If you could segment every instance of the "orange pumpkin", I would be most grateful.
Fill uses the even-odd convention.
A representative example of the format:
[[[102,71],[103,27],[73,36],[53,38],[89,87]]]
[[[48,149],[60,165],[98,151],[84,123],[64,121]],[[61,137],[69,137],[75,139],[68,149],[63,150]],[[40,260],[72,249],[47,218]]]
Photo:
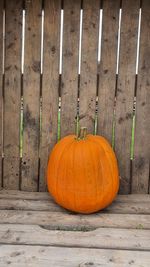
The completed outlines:
[[[90,135],[86,135],[86,128],[81,128],[80,134],[78,138],[74,135],[67,136],[57,143],[53,149],[49,159],[47,171],[47,178],[48,190],[58,204],[65,208],[76,212],[85,213],[91,213],[103,209],[111,203],[117,194],[119,185],[119,179],[117,161],[113,151],[106,139],[100,136]]]

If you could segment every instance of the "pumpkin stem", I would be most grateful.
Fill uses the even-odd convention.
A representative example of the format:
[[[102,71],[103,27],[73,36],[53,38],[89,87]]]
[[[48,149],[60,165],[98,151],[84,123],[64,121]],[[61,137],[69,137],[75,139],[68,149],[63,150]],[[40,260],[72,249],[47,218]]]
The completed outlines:
[[[85,127],[81,127],[79,133],[77,137],[78,140],[84,140],[86,138],[87,134],[87,128]]]

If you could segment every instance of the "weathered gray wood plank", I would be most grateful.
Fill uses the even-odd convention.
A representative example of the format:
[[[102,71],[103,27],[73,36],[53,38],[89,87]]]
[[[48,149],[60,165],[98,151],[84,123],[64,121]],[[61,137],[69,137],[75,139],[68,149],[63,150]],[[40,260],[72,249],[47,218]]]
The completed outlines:
[[[36,0],[28,1],[26,0],[25,3],[26,14],[25,27],[25,58],[24,65],[23,88],[23,100],[24,104],[23,117],[23,122],[24,126],[23,133],[23,150],[22,154],[21,175],[21,189],[31,191],[37,191],[38,185],[38,173],[39,151],[39,134],[40,129],[39,125],[40,117],[39,119],[40,103],[40,55],[41,33],[41,16],[42,0]]]
[[[86,232],[76,231],[71,231],[49,230],[37,225],[31,225],[9,224],[0,224],[0,243],[4,244],[41,245],[73,247],[95,248],[110,249],[141,250],[145,250],[150,251],[150,230],[128,229],[117,229],[109,228],[109,232],[107,228],[98,228],[98,229]]]
[[[60,267],[75,267],[92,266],[96,267],[101,266],[106,267],[104,266],[115,267],[127,267],[131,266],[142,267],[150,267],[150,253],[145,251],[133,251],[101,249],[72,248],[50,247],[39,246],[7,245],[1,245],[0,254],[0,264],[4,267],[8,266],[15,267],[19,266],[22,267],[30,266],[35,267],[53,267],[51,266]]]
[[[120,214],[100,213],[88,215],[67,214],[67,212],[63,213],[64,212],[35,211],[13,210],[0,210],[0,223],[9,223],[16,224],[16,222],[20,224],[28,224],[43,225],[49,229],[80,230],[86,230],[95,229],[100,227],[113,228],[139,229],[150,229],[150,215],[128,214]]]
[[[94,130],[95,112],[95,107],[97,84],[97,65],[98,43],[98,36],[100,5],[100,1],[96,0],[91,1],[89,0],[84,0],[83,3],[83,26],[82,39],[81,70],[81,74],[80,83],[81,81],[80,90],[80,126],[84,126],[87,127],[89,133],[93,134]]]
[[[3,117],[2,113],[3,103],[3,96],[2,98],[3,92],[3,3],[4,5],[3,1],[4,0],[0,1],[0,190],[2,186],[2,154],[3,150],[2,137],[3,134],[2,133]]]
[[[20,125],[21,91],[21,36],[22,14],[22,0],[16,0],[12,1],[6,0],[6,7],[5,44],[5,71],[4,94],[4,153],[3,184],[4,188],[11,189],[19,189],[20,164]]]
[[[52,199],[52,198],[48,192],[28,192],[24,191],[8,190],[1,190],[0,193],[0,198],[15,199],[24,199],[41,200],[48,200]],[[113,201],[118,202],[126,202],[124,203],[133,202],[144,202],[149,203],[150,201],[150,196],[147,194],[131,194],[129,195],[117,195],[116,199]]]
[[[115,97],[116,77],[117,53],[117,43],[119,20],[119,15],[120,1],[107,0],[103,2],[103,10],[102,33],[102,41],[101,43],[102,47],[101,51],[100,72],[99,84],[98,101],[98,134],[104,136],[112,144],[112,129],[113,123],[114,101]]]
[[[121,213],[138,214],[150,214],[150,208],[149,203],[140,203],[142,204],[134,202],[133,204],[132,202],[130,203],[119,202],[117,203],[113,202],[110,206],[105,209],[104,211],[117,213]]]
[[[22,210],[36,210],[58,211],[63,211],[64,209],[59,206],[51,200],[52,201],[47,200],[43,201],[37,200],[36,201],[32,200],[26,200],[20,199],[22,200],[16,199],[4,199],[6,200],[0,199],[0,209],[6,209],[11,210],[9,209]]]
[[[130,148],[131,142],[132,120],[133,109],[134,91],[135,84],[136,62],[137,41],[138,27],[138,20],[139,16],[140,0],[127,0],[122,2],[122,19],[121,26],[120,49],[120,58],[119,67],[118,82],[117,95],[116,110],[115,133],[115,149],[119,163],[120,175],[122,177],[120,187],[120,193],[129,193],[130,191],[131,176],[130,175]]]
[[[77,113],[77,106],[78,84],[78,75],[79,41],[80,19],[81,0],[64,0],[64,15],[63,38],[63,51],[62,60],[63,64],[62,71],[61,96],[61,137],[71,134],[75,133],[75,120]]]
[[[132,192],[137,193],[148,193],[149,187],[149,170],[150,148],[150,143],[149,139],[150,135],[150,87],[150,45],[149,47],[150,39],[149,27],[150,25],[150,1],[146,0],[142,0],[142,12],[141,27],[140,46],[139,69],[137,86],[136,105],[136,117],[134,154],[133,166],[132,187]]]
[[[62,208],[58,205],[51,199],[52,200],[46,200],[40,201],[42,200],[37,200],[9,199],[0,199],[0,209],[5,209],[28,210],[55,211],[65,211],[66,213],[66,210]],[[150,214],[150,212],[149,203],[143,202],[145,203],[139,203],[133,202],[129,203],[119,202],[113,202],[110,206],[105,209],[104,212],[113,213],[118,213],[137,214]]]
[[[51,198],[50,194],[47,192],[29,192],[25,191],[9,190],[1,190],[0,193],[0,198],[17,199],[25,199],[42,200],[50,200]]]
[[[57,121],[58,111],[58,99],[59,77],[59,47],[60,43],[59,39],[60,33],[61,0],[56,0],[48,1],[50,0],[45,0],[44,5],[44,40],[43,61],[43,65],[42,100],[42,126],[41,133],[40,156],[40,168],[39,191],[46,191],[46,172],[48,157],[51,150],[54,145],[57,141],[57,125],[58,119]]]

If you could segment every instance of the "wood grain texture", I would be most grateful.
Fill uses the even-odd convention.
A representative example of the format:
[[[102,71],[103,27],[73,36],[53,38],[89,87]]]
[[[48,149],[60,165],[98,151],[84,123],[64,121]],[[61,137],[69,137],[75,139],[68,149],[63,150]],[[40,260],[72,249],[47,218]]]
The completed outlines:
[[[133,167],[132,186],[132,193],[148,193],[149,181],[149,171],[150,148],[150,143],[149,139],[150,135],[150,87],[150,45],[149,47],[150,39],[150,34],[149,30],[150,24],[150,1],[146,0],[142,0],[142,10],[141,27],[140,46],[139,67],[137,87],[136,104],[136,115],[135,138]]]
[[[101,43],[102,47],[101,52],[100,71],[98,99],[98,134],[103,136],[112,144],[112,129],[113,123],[114,101],[115,97],[116,77],[117,53],[118,32],[119,20],[119,16],[120,0],[115,1],[111,0],[107,0],[103,2],[103,9],[102,32],[102,41]]]
[[[119,67],[118,82],[117,95],[116,110],[115,133],[115,149],[116,153],[119,163],[120,175],[121,177],[120,192],[125,194],[130,192],[130,156],[131,135],[132,127],[133,104],[134,96],[135,79],[136,65],[137,37],[138,31],[138,20],[139,16],[140,0],[127,0],[122,2],[122,19],[121,26],[120,49],[120,58]]]
[[[150,215],[132,214],[122,214],[100,213],[88,215],[68,214],[67,212],[63,213],[63,212],[36,211],[22,210],[0,210],[0,223],[7,224],[11,223],[12,224],[16,224],[16,221],[18,224],[35,225],[43,225],[46,229],[57,230],[72,230],[85,231],[95,229],[102,227],[109,228],[115,228],[120,229],[118,228],[131,229],[150,229]]]
[[[11,189],[19,189],[20,164],[20,110],[21,88],[21,35],[22,13],[22,0],[18,0],[10,1],[6,0],[6,22],[5,29],[6,33],[5,36],[5,73],[4,96],[4,155],[3,184],[4,188]]]
[[[41,246],[19,245],[1,245],[0,256],[0,263],[4,267],[8,266],[8,263],[12,267],[20,266],[23,267],[29,266],[27,267],[53,267],[51,266],[60,267],[90,267],[91,265],[95,267],[103,266],[104,267],[127,267],[131,266],[142,267],[150,267],[150,256],[149,252],[145,251],[131,251],[107,249],[98,249],[76,248],[53,247],[47,246],[48,247]]]
[[[97,88],[97,65],[98,43],[98,33],[99,25],[100,1],[96,0],[91,1],[89,0],[83,0],[83,27],[82,36],[81,67],[80,90],[80,107],[79,112],[80,126],[87,127],[89,133],[94,133],[95,111],[96,92]]]
[[[40,95],[40,55],[41,33],[41,16],[42,0],[33,0],[31,1],[25,1],[26,16],[25,25],[25,58],[24,65],[23,88],[23,101],[24,105],[23,116],[23,122],[24,126],[23,133],[23,150],[22,154],[21,177],[21,189],[31,191],[37,191],[38,185],[38,173],[39,151],[39,133],[40,129],[39,125]]]
[[[6,190],[4,189],[0,191],[0,198],[15,199],[26,199],[43,200],[50,200],[52,198],[48,192],[29,192],[25,191],[11,190]]]
[[[42,200],[38,200],[10,199],[0,199],[0,209],[5,209],[10,210],[8,209],[21,210],[30,210],[49,211],[59,211],[66,212],[66,210],[62,208],[58,205],[51,199],[52,200],[46,200],[40,201]],[[123,202],[113,202],[111,205],[103,210],[105,212],[112,213],[141,214],[150,214],[149,203],[144,202],[139,204],[138,202],[125,203]]]
[[[3,145],[2,141],[3,135],[2,131],[3,119],[2,111],[3,107],[3,76],[3,1],[0,1],[0,190],[2,187],[2,161]]]
[[[150,230],[128,229],[119,229],[109,228],[109,232],[107,228],[98,228],[98,229],[85,232],[81,231],[68,231],[52,230],[46,229],[42,226],[36,225],[31,225],[9,224],[0,224],[0,242],[4,244],[29,245],[57,246],[72,247],[97,248],[105,249],[109,249],[136,250],[136,249],[141,250],[145,250],[150,251]]]
[[[42,96],[42,128],[41,133],[40,156],[40,168],[39,191],[46,191],[46,172],[48,157],[51,150],[54,145],[57,141],[57,132],[58,100],[59,75],[59,51],[60,39],[59,41],[60,35],[60,23],[61,1],[57,0],[48,1],[50,0],[45,0],[44,7],[45,12],[44,19],[44,40],[43,63],[44,61],[43,70]]]
[[[4,190],[4,189],[0,191],[0,198],[7,199],[23,199],[40,200],[49,200],[49,202],[52,198],[48,192],[31,192],[12,190]],[[114,202],[122,202],[126,203],[137,202],[142,203],[140,202],[150,203],[150,195],[148,194],[131,194],[129,195],[117,195],[116,200],[115,198]]]
[[[62,71],[61,96],[61,138],[69,134],[75,134],[75,120],[77,113],[77,105],[78,83],[78,76],[79,42],[80,19],[81,0],[64,0],[64,15],[63,38],[63,51],[62,60],[63,64]]]

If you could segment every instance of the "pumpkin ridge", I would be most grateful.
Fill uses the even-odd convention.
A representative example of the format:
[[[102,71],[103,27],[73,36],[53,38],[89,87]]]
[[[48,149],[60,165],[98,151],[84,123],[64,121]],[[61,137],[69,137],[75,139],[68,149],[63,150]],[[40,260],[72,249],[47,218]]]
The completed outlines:
[[[88,154],[90,154],[91,157],[91,152],[89,148],[89,145],[88,142],[85,142],[85,148],[86,148],[86,155],[88,151]],[[94,164],[91,163],[92,161],[91,158],[89,159],[89,155],[88,155],[88,163],[90,163],[90,166],[89,169],[91,169],[91,166],[93,167],[92,165]],[[87,172],[87,177],[89,177],[89,175],[87,171],[87,167],[85,166],[85,173]],[[89,151],[90,151],[90,152]],[[93,171],[92,172],[93,172]],[[89,178],[88,178],[89,179]],[[93,178],[92,179],[93,179]],[[87,190],[86,190],[87,191]]]
[[[57,169],[56,174],[56,191],[55,189],[56,193],[56,197],[59,199],[63,199],[60,197],[60,194],[58,194],[58,182],[59,176],[58,178],[59,174],[58,173],[59,169]],[[70,141],[64,148],[59,159],[59,163],[58,166],[60,164],[62,157],[67,148],[74,142],[74,138],[73,140],[70,140]]]
[[[96,144],[96,142],[92,142],[94,141],[90,139],[90,136],[92,135],[88,135],[88,140],[87,138],[88,142],[88,150],[89,148],[89,141],[91,145],[92,144],[94,143],[96,146],[94,146],[98,149],[96,150],[99,150],[99,148]],[[102,196],[104,191],[104,185],[102,180]],[[101,162],[102,161],[99,161],[101,166],[101,171],[103,168]],[[101,198],[101,199],[103,203],[103,198]],[[98,198],[98,193],[97,195],[97,200]],[[102,174],[102,178],[103,180],[103,176]],[[97,185],[97,189],[98,191],[98,187]],[[103,173],[103,171],[100,172]],[[86,168],[85,169],[86,171]]]
[[[97,142],[92,138],[93,139],[89,138],[88,140],[90,143],[94,143],[95,145],[99,145],[97,146],[96,146],[99,151],[100,151],[100,147],[101,148],[105,155],[108,160],[107,154],[106,154],[104,149],[102,145],[98,142]],[[111,204],[113,197],[113,190],[111,190],[112,194],[111,192],[111,197],[108,199],[110,199],[109,202],[107,205],[107,206],[104,204],[101,205],[103,206],[99,209],[102,209],[106,207],[109,205],[110,202]],[[102,182],[102,196],[104,193],[104,181],[103,183],[104,179],[102,174],[102,179],[103,179]],[[104,172],[104,170],[101,160],[99,162],[101,166],[102,173]],[[111,171],[111,179],[112,177],[111,182],[113,179],[113,175]],[[104,197],[103,195],[102,202],[104,203]],[[111,184],[111,189],[113,186],[112,187],[113,183],[111,183]],[[93,137],[91,134],[89,137],[91,136]],[[109,162],[110,164],[110,161]]]
[[[106,157],[109,162],[109,163],[111,167],[110,166],[111,172],[110,170],[111,175],[111,179],[112,177],[111,182],[112,180],[111,185],[112,189],[111,192],[113,192],[113,183],[114,179],[113,176],[111,163],[108,156],[107,155],[107,154],[104,148],[103,149],[103,145],[101,145],[102,150],[103,150]],[[111,200],[112,198],[112,193],[111,195]]]
[[[77,205],[76,192],[76,185],[74,180],[74,189],[75,187],[74,194],[74,206],[76,210]],[[76,146],[76,142],[74,142],[74,146],[73,155],[73,171],[74,169],[75,163],[74,165],[75,159],[75,152]]]
[[[111,164],[108,155],[107,157],[107,152],[106,154],[105,150],[102,145],[98,142],[97,142],[92,138],[93,139],[89,139],[89,141],[94,143],[97,144],[98,144],[98,150],[100,145],[101,145],[101,149],[102,149],[106,157],[109,162],[109,163],[111,167]],[[111,173],[110,171],[111,175],[111,179],[112,177],[111,182],[112,180],[111,184],[112,186],[111,186],[112,188],[111,193],[112,191],[111,196],[111,200],[112,198],[113,194],[112,196],[113,192],[113,183],[114,179],[113,180],[112,166],[111,168]],[[100,162],[100,163],[102,167],[103,170],[103,167],[101,161]],[[103,188],[103,193],[104,191],[104,186]]]
[[[115,185],[114,181],[113,172],[115,172],[117,169],[118,178],[119,176],[117,164],[117,161],[116,156],[112,148],[111,149],[110,151],[108,150],[105,151],[105,150],[103,147],[105,154],[110,164],[111,168],[111,174],[113,183],[112,184],[114,189]],[[103,139],[104,141],[104,145],[106,146],[110,144],[106,142],[108,141],[103,138],[103,137],[99,136]],[[111,160],[112,158],[114,161],[114,158],[116,162],[115,167],[113,161],[110,160],[109,156],[111,156]],[[98,136],[97,140],[100,140],[98,135],[97,138]],[[118,184],[119,182],[119,177],[118,179]],[[99,143],[99,141],[96,142]],[[116,193],[117,195],[117,192]]]
[[[97,182],[98,178],[98,174],[97,172],[96,179],[96,201],[98,204],[98,183]],[[92,158],[93,158],[93,154],[92,156],[93,152],[90,153]],[[90,146],[90,151],[92,151],[91,147],[92,147],[90,144],[89,148]],[[91,145],[91,142],[90,143]],[[95,174],[96,174],[96,173],[95,172]]]
[[[84,173],[86,173],[86,162],[84,160],[83,165]],[[85,155],[86,154],[84,150],[83,148],[82,152],[82,156],[83,155]],[[82,190],[87,191],[85,189]],[[86,144],[84,143],[83,143],[84,145]],[[84,154],[83,154],[83,150],[84,152]],[[86,156],[84,156],[84,157],[85,157]],[[86,186],[87,188],[87,185]]]
[[[74,138],[71,143],[67,145],[65,150],[64,151],[62,156],[61,159],[62,161],[62,157],[67,153],[68,153],[68,150],[70,150],[74,144]],[[68,170],[66,165],[65,167],[65,173],[66,173],[65,177],[67,177],[68,177]],[[62,198],[64,201],[65,198],[63,196],[63,190],[61,192]],[[65,181],[65,185],[67,185],[66,180],[68,179],[66,178]]]
[[[60,205],[65,208],[66,208],[66,206],[67,198],[65,197],[63,197],[63,191],[64,190],[66,194],[67,190],[66,188],[67,182],[67,178],[69,181],[68,177],[70,177],[70,175],[68,171],[69,170],[66,165],[65,163],[65,166],[63,161],[63,163],[61,163],[61,160],[59,164],[61,164],[59,165],[64,165],[64,166],[65,172],[64,176],[65,178],[65,185],[63,190],[62,189],[61,191],[62,195],[61,199],[61,203]],[[63,156],[66,157],[68,156],[66,154],[70,153],[69,152],[70,149],[72,152],[73,146],[76,147],[76,143],[74,138],[71,143],[69,144],[71,145],[67,145],[67,149],[64,151]],[[76,203],[75,205],[76,201],[75,194],[76,193],[74,189],[73,194],[74,192],[74,201],[72,206],[74,206],[70,209],[73,210],[75,207],[76,209]],[[74,165],[72,162],[72,168]],[[70,203],[68,200],[68,204],[70,205]],[[72,160],[73,158],[75,156],[72,156]],[[71,161],[73,162],[73,160]],[[59,191],[60,193],[60,190]]]

